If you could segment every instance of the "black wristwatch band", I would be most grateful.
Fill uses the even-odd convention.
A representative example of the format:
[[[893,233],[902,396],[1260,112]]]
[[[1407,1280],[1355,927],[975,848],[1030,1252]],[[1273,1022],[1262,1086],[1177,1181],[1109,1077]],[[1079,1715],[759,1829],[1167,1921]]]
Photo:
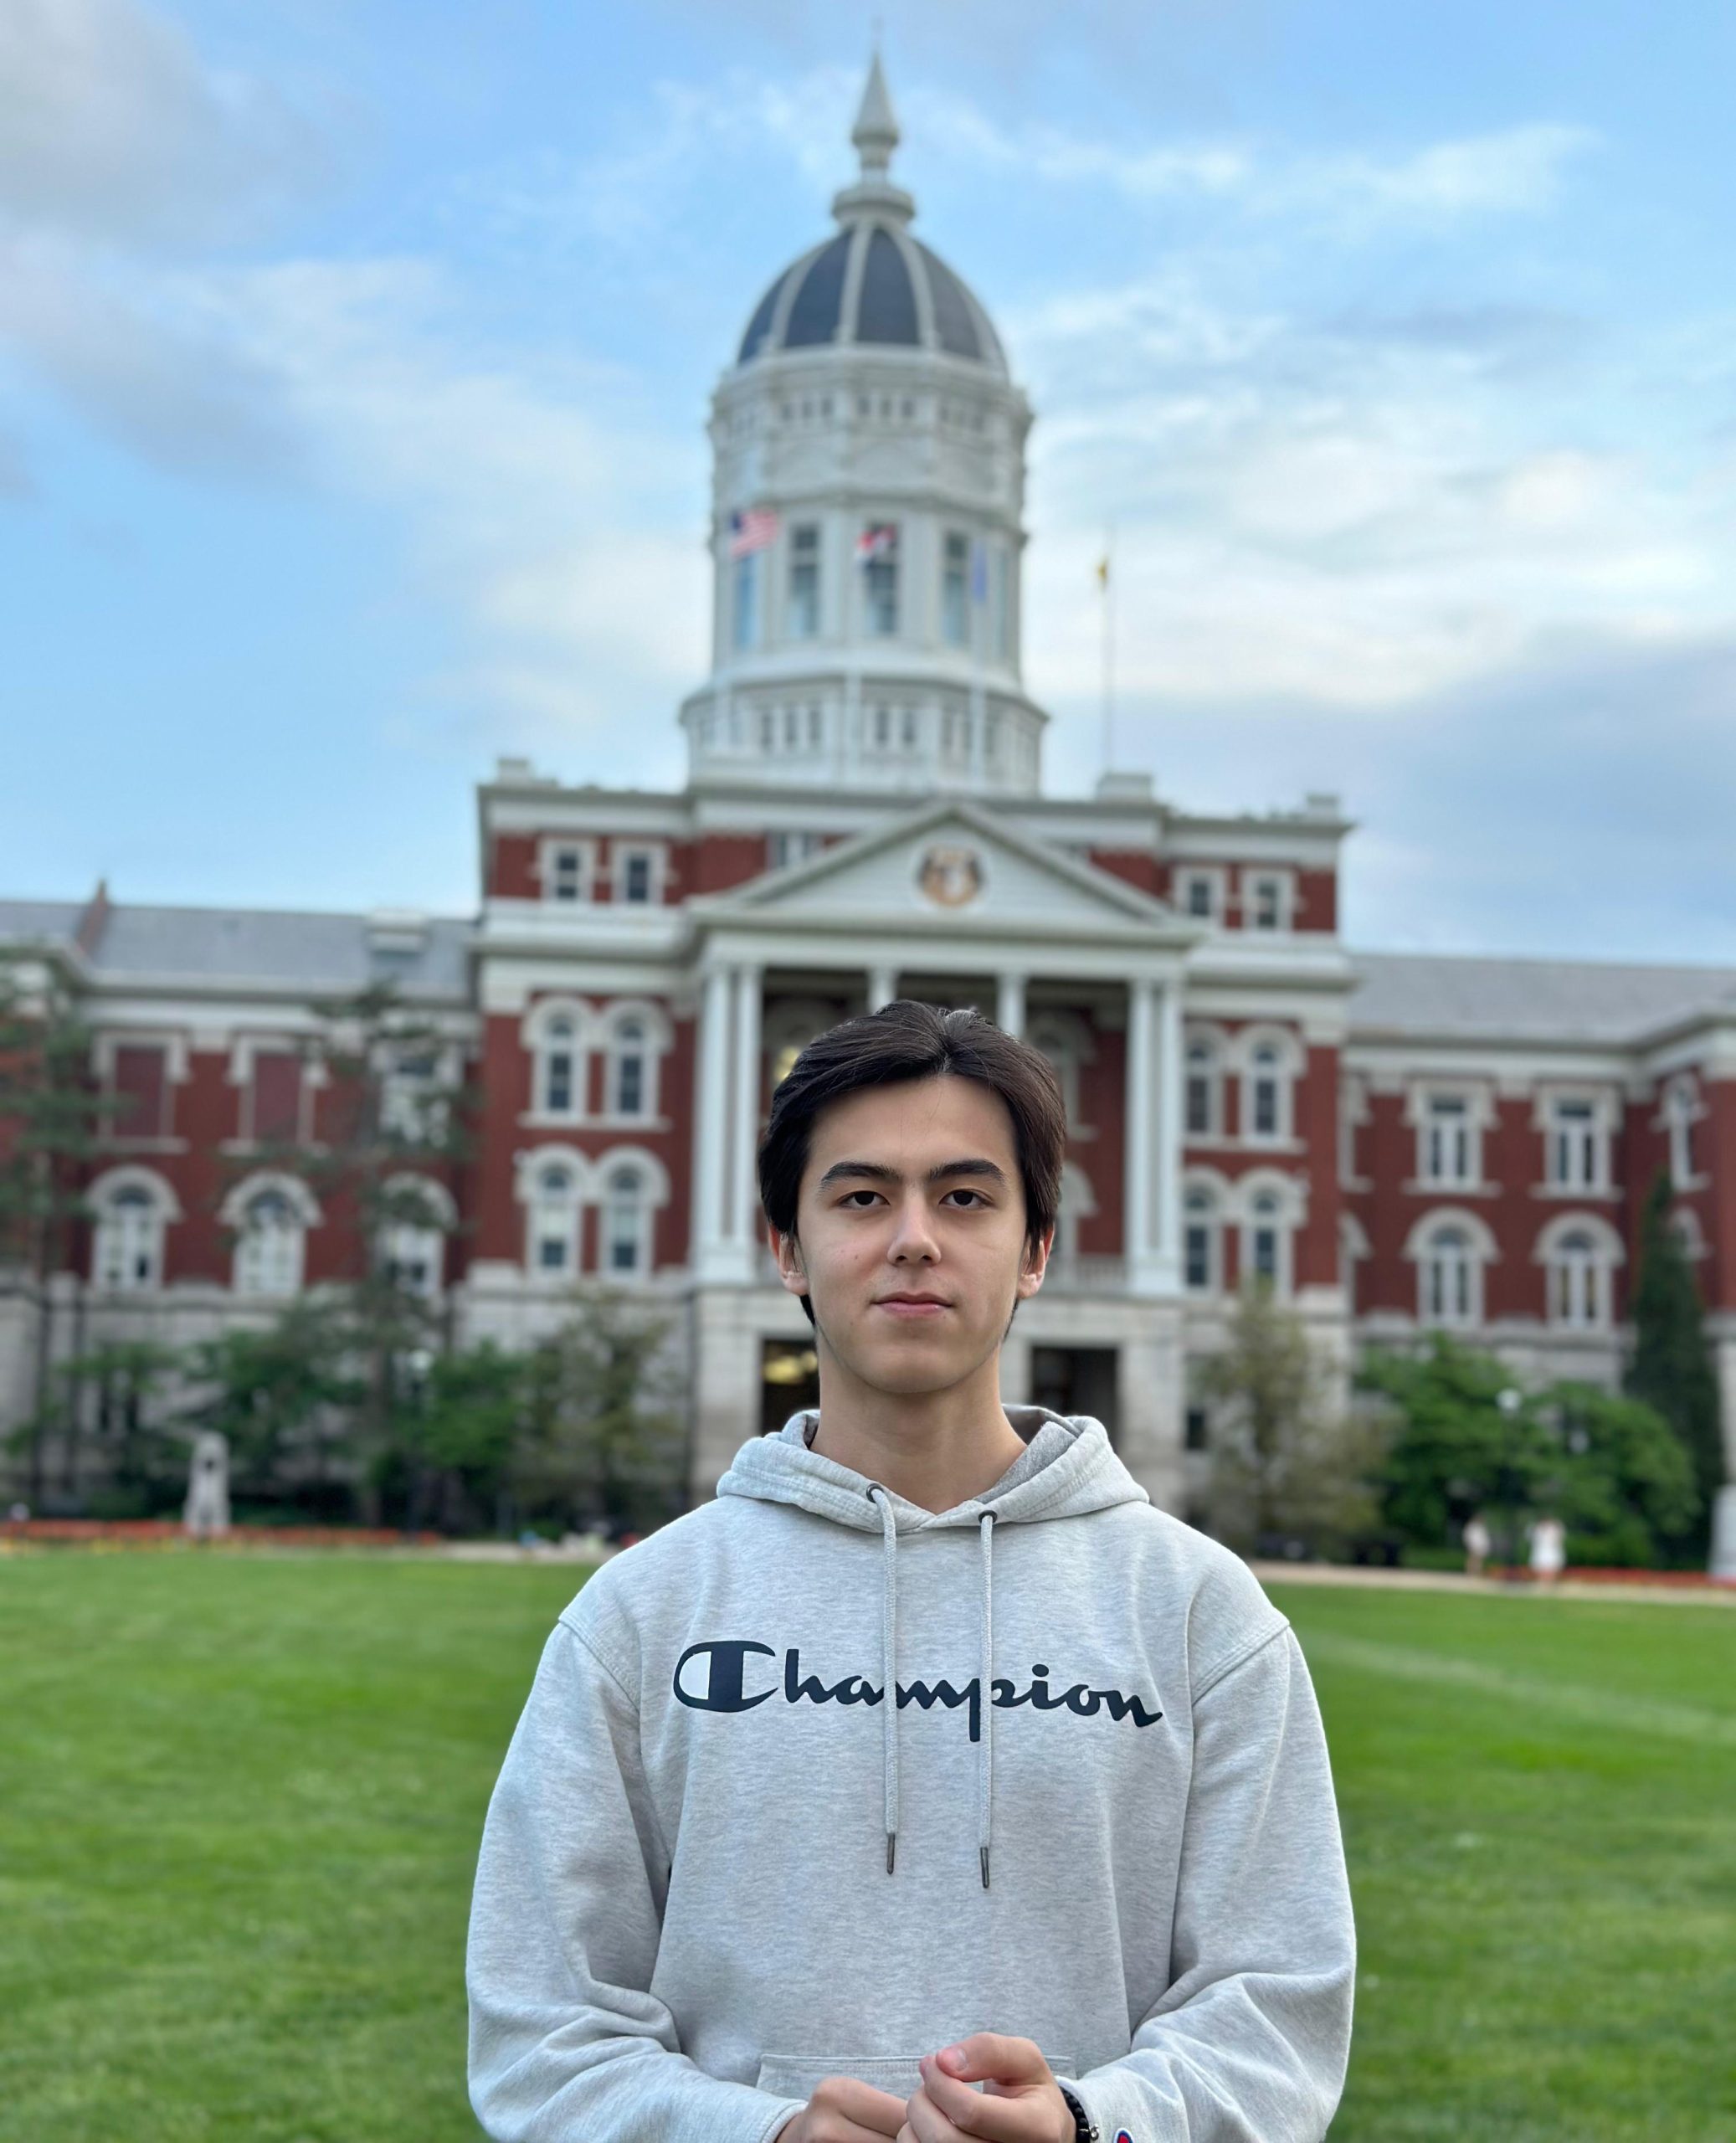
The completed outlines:
[[[1074,2117],[1076,2130],[1076,2143],[1101,2143],[1101,2131],[1089,2117],[1080,2102],[1063,2083],[1056,2084]]]

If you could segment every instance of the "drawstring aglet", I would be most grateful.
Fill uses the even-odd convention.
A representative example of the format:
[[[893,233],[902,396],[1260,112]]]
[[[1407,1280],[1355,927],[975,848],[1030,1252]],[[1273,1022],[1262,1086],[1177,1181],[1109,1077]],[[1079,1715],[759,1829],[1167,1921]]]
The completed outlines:
[[[896,1840],[896,1833],[889,1831],[886,1836],[886,1872],[890,1877],[893,1873]]]
[[[979,1848],[982,1882],[984,1888],[989,1887],[989,1849],[987,1844],[982,1844]]]

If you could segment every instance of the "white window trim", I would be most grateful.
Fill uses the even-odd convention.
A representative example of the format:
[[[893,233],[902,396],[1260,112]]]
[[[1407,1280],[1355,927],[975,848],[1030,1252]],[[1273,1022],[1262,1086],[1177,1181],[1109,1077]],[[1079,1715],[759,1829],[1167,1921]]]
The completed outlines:
[[[1222,865],[1189,865],[1178,866],[1174,871],[1173,905],[1177,914],[1188,921],[1203,922],[1216,928],[1223,928],[1227,907],[1227,871]],[[1195,882],[1204,882],[1210,889],[1210,907],[1204,914],[1197,913],[1189,904],[1189,890]]]
[[[619,1282],[649,1278],[655,1270],[657,1215],[669,1202],[670,1188],[667,1170],[657,1156],[641,1147],[623,1146],[612,1148],[592,1163],[591,1196],[600,1210],[597,1236],[598,1277]],[[639,1262],[630,1270],[612,1266],[607,1212],[610,1203],[609,1177],[622,1166],[632,1167],[639,1174],[645,1191],[639,1203]]]
[[[1195,1022],[1184,1023],[1183,1046],[1183,1135],[1184,1143],[1218,1139],[1225,1137],[1226,1077],[1230,1069],[1231,1053],[1226,1037],[1220,1028]],[[1207,1127],[1196,1130],[1188,1127],[1188,1088],[1194,1075],[1189,1059],[1189,1051],[1201,1044],[1210,1046],[1212,1059],[1206,1077],[1209,1106]]]
[[[1554,1329],[1608,1332],[1614,1328],[1614,1277],[1616,1267],[1626,1262],[1626,1249],[1619,1233],[1602,1215],[1569,1210],[1555,1215],[1540,1232],[1533,1257],[1545,1267],[1545,1322]],[[1589,1235],[1595,1248],[1592,1268],[1592,1314],[1589,1320],[1559,1317],[1556,1302],[1558,1267],[1564,1262],[1561,1248],[1566,1238],[1574,1234]]]
[[[1543,1141],[1543,1168],[1538,1193],[1546,1196],[1571,1197],[1608,1194],[1613,1190],[1611,1160],[1614,1133],[1619,1120],[1617,1100],[1608,1089],[1592,1086],[1545,1084],[1538,1092],[1533,1120]],[[1584,1183],[1555,1177],[1559,1107],[1563,1103],[1589,1104],[1594,1111],[1590,1128],[1595,1138],[1593,1179]]]
[[[1224,1291],[1225,1233],[1234,1205],[1230,1185],[1214,1170],[1192,1169],[1184,1174],[1181,1193],[1181,1278],[1184,1298],[1201,1302],[1220,1296]],[[1204,1226],[1207,1232],[1207,1283],[1202,1287],[1191,1287],[1187,1282],[1187,1233],[1194,1226]],[[1188,1203],[1190,1195],[1204,1192],[1211,1200],[1210,1214],[1198,1219],[1189,1213]]]
[[[1415,1129],[1414,1180],[1404,1189],[1425,1193],[1475,1194],[1489,1189],[1484,1173],[1483,1135],[1493,1121],[1492,1095],[1487,1080],[1424,1077],[1413,1080],[1407,1087],[1404,1121]],[[1468,1174],[1462,1178],[1437,1178],[1428,1172],[1428,1144],[1430,1125],[1430,1104],[1436,1097],[1464,1102]]]
[[[406,1217],[387,1220],[382,1226],[378,1250],[382,1256],[392,1256],[396,1246],[413,1237],[431,1248],[432,1282],[425,1292],[427,1299],[439,1299],[446,1284],[445,1260],[447,1240],[457,1227],[459,1217],[455,1201],[447,1185],[419,1170],[404,1170],[386,1179],[381,1188],[386,1195],[397,1196],[413,1191],[424,1200],[429,1217],[421,1223]]]
[[[1059,1272],[1076,1263],[1080,1255],[1078,1238],[1080,1221],[1097,1215],[1098,1209],[1091,1182],[1084,1170],[1071,1160],[1063,1164],[1055,1236],[1051,1247],[1050,1262]]]
[[[1664,1133],[1667,1141],[1667,1164],[1674,1191],[1693,1190],[1705,1187],[1711,1179],[1705,1169],[1677,1172],[1677,1136],[1687,1134],[1692,1125],[1704,1119],[1710,1113],[1700,1089],[1700,1082],[1692,1072],[1682,1072],[1669,1077],[1661,1092],[1658,1111],[1652,1119],[1653,1128]]]
[[[1294,1139],[1294,1089],[1303,1068],[1300,1046],[1292,1031],[1268,1025],[1246,1028],[1236,1038],[1235,1057],[1240,1077],[1238,1143],[1258,1149],[1288,1146]],[[1277,1128],[1271,1133],[1253,1129],[1255,1088],[1260,1072],[1254,1061],[1256,1050],[1268,1045],[1276,1046],[1281,1060],[1277,1073]]]
[[[1257,935],[1277,937],[1293,931],[1297,895],[1295,870],[1287,866],[1244,864],[1240,871],[1240,917],[1243,930]],[[1260,925],[1254,920],[1258,907],[1256,887],[1262,881],[1272,882],[1278,888],[1277,921],[1272,925]]]
[[[614,905],[656,909],[664,905],[668,866],[667,844],[660,841],[634,840],[615,842],[611,850],[612,888]],[[625,898],[629,858],[639,856],[649,859],[647,899],[643,902],[630,902]]]
[[[604,1107],[601,1117],[589,1120],[605,1126],[631,1125],[644,1128],[659,1126],[663,1065],[673,1046],[673,1030],[665,1008],[650,1000],[623,999],[588,1010],[590,1047],[603,1056],[604,1069]],[[645,1028],[643,1103],[638,1113],[622,1113],[613,1103],[617,1089],[619,1026],[635,1020]]]
[[[321,1224],[323,1216],[317,1200],[305,1180],[283,1171],[266,1170],[250,1174],[232,1188],[219,1209],[219,1219],[234,1232],[231,1274],[231,1290],[238,1295],[264,1300],[287,1299],[300,1292],[305,1285],[306,1241],[310,1231]],[[283,1195],[295,1215],[292,1264],[292,1284],[280,1289],[254,1290],[244,1285],[249,1254],[246,1215],[255,1200],[268,1191]]]
[[[1097,1051],[1090,1025],[1076,1014],[1065,1008],[1044,1006],[1027,1013],[1024,1039],[1049,1061],[1061,1086],[1068,1133],[1076,1138],[1093,1134],[1081,1121],[1080,1092],[1081,1066],[1096,1061]]]
[[[577,1149],[561,1144],[543,1144],[516,1155],[515,1196],[523,1210],[522,1264],[528,1283],[554,1287],[567,1286],[580,1276],[583,1244],[582,1215],[591,1193],[593,1163]],[[567,1264],[552,1272],[541,1265],[537,1254],[541,1236],[538,1215],[544,1210],[557,1210],[566,1215]],[[544,1167],[557,1164],[568,1169],[573,1185],[557,1205],[552,1199],[541,1205],[537,1194],[537,1179]]]
[[[1305,1180],[1268,1169],[1258,1169],[1238,1179],[1234,1188],[1234,1207],[1239,1230],[1239,1282],[1245,1282],[1254,1274],[1253,1241],[1258,1227],[1275,1224],[1278,1231],[1278,1271],[1273,1285],[1276,1299],[1289,1300],[1294,1294],[1295,1237],[1307,1219],[1307,1187]],[[1256,1200],[1266,1193],[1276,1196],[1280,1210],[1272,1223],[1255,1212]]]
[[[593,1039],[592,1009],[583,999],[562,994],[540,999],[526,1014],[520,1025],[521,1041],[531,1061],[531,1103],[519,1120],[526,1125],[555,1127],[585,1123]],[[547,1081],[546,1059],[554,1051],[547,1030],[557,1018],[571,1019],[575,1031],[567,1046],[573,1057],[572,1106],[565,1110],[549,1109],[544,1100]]]
[[[1466,1330],[1480,1328],[1485,1321],[1486,1274],[1488,1266],[1498,1261],[1498,1247],[1487,1222],[1476,1214],[1456,1207],[1442,1205],[1423,1214],[1412,1226],[1400,1254],[1416,1266],[1415,1303],[1418,1323],[1424,1328]],[[1427,1307],[1427,1274],[1436,1231],[1450,1226],[1464,1229],[1471,1244],[1468,1294],[1470,1308],[1466,1318],[1441,1317]]]
[[[582,907],[593,900],[597,877],[597,841],[593,835],[547,835],[539,840],[535,871],[542,902],[555,907]],[[557,900],[555,891],[557,876],[555,856],[557,851],[577,851],[580,857],[577,898],[571,902]]]
[[[1364,1075],[1343,1072],[1341,1067],[1337,1128],[1338,1143],[1337,1155],[1338,1180],[1341,1190],[1355,1190],[1369,1188],[1369,1179],[1356,1174],[1356,1133],[1371,1122],[1369,1082]]]
[[[90,1066],[106,1105],[115,1101],[116,1055],[121,1047],[160,1048],[163,1050],[168,1129],[154,1133],[127,1133],[105,1128],[95,1142],[100,1147],[121,1148],[131,1151],[186,1151],[188,1141],[174,1130],[177,1110],[172,1088],[186,1082],[190,1075],[190,1052],[187,1033],[177,1029],[120,1029],[102,1030],[92,1037]]]
[[[299,1095],[295,1143],[311,1147],[316,1093],[329,1084],[330,1073],[321,1047],[325,1038],[303,1030],[238,1035],[233,1040],[226,1082],[240,1088],[237,1110],[238,1131],[234,1138],[223,1142],[223,1151],[250,1152],[261,1143],[253,1126],[254,1074],[255,1059],[261,1055],[287,1055],[299,1057],[302,1071]]]
[[[172,1186],[156,1171],[136,1164],[111,1168],[93,1180],[82,1196],[92,1221],[90,1273],[92,1285],[109,1292],[130,1293],[154,1292],[163,1286],[167,1227],[185,1217]],[[123,1192],[140,1192],[152,1201],[149,1215],[151,1271],[144,1279],[105,1282],[102,1277],[116,1198]]]

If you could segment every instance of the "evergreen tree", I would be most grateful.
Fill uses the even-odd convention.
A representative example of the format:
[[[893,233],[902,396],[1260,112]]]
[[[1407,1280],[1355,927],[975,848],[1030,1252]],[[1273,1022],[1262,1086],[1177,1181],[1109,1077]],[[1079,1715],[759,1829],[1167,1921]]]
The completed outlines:
[[[1692,1263],[1669,1221],[1674,1190],[1667,1172],[1660,1171],[1653,1183],[1642,1215],[1637,1276],[1631,1308],[1636,1347],[1625,1381],[1629,1395],[1647,1402],[1667,1421],[1687,1454],[1697,1492],[1697,1508],[1670,1541],[1677,1553],[1699,1560],[1708,1553],[1712,1504],[1725,1475],[1718,1385],[1704,1336],[1704,1308]]]

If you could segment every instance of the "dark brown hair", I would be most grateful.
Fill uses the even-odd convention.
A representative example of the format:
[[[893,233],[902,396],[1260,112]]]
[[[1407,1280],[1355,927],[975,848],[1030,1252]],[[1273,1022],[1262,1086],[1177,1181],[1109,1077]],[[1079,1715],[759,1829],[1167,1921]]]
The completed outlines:
[[[1025,1246],[1032,1249],[1055,1223],[1066,1137],[1065,1102],[1055,1071],[1040,1051],[1006,1032],[973,1008],[946,1009],[900,998],[867,1015],[849,1019],[820,1033],[804,1047],[773,1096],[768,1128],[758,1150],[758,1178],[764,1216],[780,1234],[795,1236],[799,1193],[816,1117],[828,1104],[860,1091],[945,1074],[978,1080],[999,1095],[1010,1113],[1025,1209]],[[802,1307],[812,1323],[812,1303],[803,1295]]]

